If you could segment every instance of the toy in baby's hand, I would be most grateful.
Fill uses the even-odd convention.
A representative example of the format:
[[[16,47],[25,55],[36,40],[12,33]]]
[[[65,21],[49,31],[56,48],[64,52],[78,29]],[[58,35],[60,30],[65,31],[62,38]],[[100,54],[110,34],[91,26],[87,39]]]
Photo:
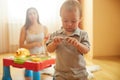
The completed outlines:
[[[28,49],[22,48],[20,48],[16,51],[15,56],[14,62],[19,64],[23,64],[26,60],[29,55],[30,57],[30,53]]]

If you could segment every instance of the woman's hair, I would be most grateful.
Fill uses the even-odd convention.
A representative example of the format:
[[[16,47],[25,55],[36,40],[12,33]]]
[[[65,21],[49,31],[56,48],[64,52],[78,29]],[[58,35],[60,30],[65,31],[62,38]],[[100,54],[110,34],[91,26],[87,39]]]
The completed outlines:
[[[80,1],[79,3],[77,0],[66,0],[62,5],[60,9],[60,17],[62,15],[62,11],[63,9],[68,10],[72,10],[77,9],[79,12],[80,18],[82,14],[81,7]]]
[[[33,7],[31,7],[27,9],[26,14],[26,20],[24,25],[25,29],[28,29],[31,24],[31,21],[29,19],[28,14],[30,10],[35,10],[37,14],[37,21],[40,25],[39,16],[37,9]]]

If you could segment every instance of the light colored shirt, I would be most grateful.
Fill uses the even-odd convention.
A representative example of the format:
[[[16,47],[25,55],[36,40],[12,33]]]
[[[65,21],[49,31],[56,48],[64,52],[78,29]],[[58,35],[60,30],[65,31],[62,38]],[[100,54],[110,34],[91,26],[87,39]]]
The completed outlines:
[[[55,68],[56,72],[55,75],[60,75],[64,77],[65,77],[65,73],[70,73],[75,74],[73,75],[78,77],[83,76],[87,76],[86,67],[86,63],[84,59],[83,53],[80,53],[73,45],[69,44],[64,40],[58,45],[58,46],[56,50],[55,49],[56,57],[56,63]],[[70,37],[76,38],[79,42],[83,44],[87,47],[90,48],[90,45],[87,32],[84,31],[79,29],[78,27],[74,32],[74,33],[69,36]],[[52,34],[51,35],[48,41],[47,40],[47,45],[53,41],[53,39],[55,36],[68,37],[65,33],[64,29],[60,29],[62,30],[59,30],[55,32]]]
[[[38,41],[36,42],[41,42],[41,44],[44,39],[44,33],[42,32],[37,34],[33,34],[28,31],[30,30],[27,30],[27,31],[26,35],[27,33],[26,39],[26,43],[30,43],[34,42]],[[42,47],[34,47],[28,50],[30,50],[30,53],[35,54],[39,54],[43,52],[44,52],[45,48],[44,50],[44,46],[40,46]]]

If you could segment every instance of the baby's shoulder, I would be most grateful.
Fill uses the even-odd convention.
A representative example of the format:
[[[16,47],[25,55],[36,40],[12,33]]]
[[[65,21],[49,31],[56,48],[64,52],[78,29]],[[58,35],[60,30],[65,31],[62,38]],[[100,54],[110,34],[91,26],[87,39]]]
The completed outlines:
[[[85,34],[87,34],[87,31],[83,30],[80,29],[80,31],[79,29],[80,33]]]

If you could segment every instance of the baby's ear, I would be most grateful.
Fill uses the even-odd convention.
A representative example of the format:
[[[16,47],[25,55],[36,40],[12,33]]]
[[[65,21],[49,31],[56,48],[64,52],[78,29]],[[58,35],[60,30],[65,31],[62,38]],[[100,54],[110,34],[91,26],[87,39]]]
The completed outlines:
[[[83,29],[83,22],[80,20],[78,24],[78,27],[81,29]]]
[[[79,22],[82,22],[83,20],[83,18],[81,16],[79,19]]]

